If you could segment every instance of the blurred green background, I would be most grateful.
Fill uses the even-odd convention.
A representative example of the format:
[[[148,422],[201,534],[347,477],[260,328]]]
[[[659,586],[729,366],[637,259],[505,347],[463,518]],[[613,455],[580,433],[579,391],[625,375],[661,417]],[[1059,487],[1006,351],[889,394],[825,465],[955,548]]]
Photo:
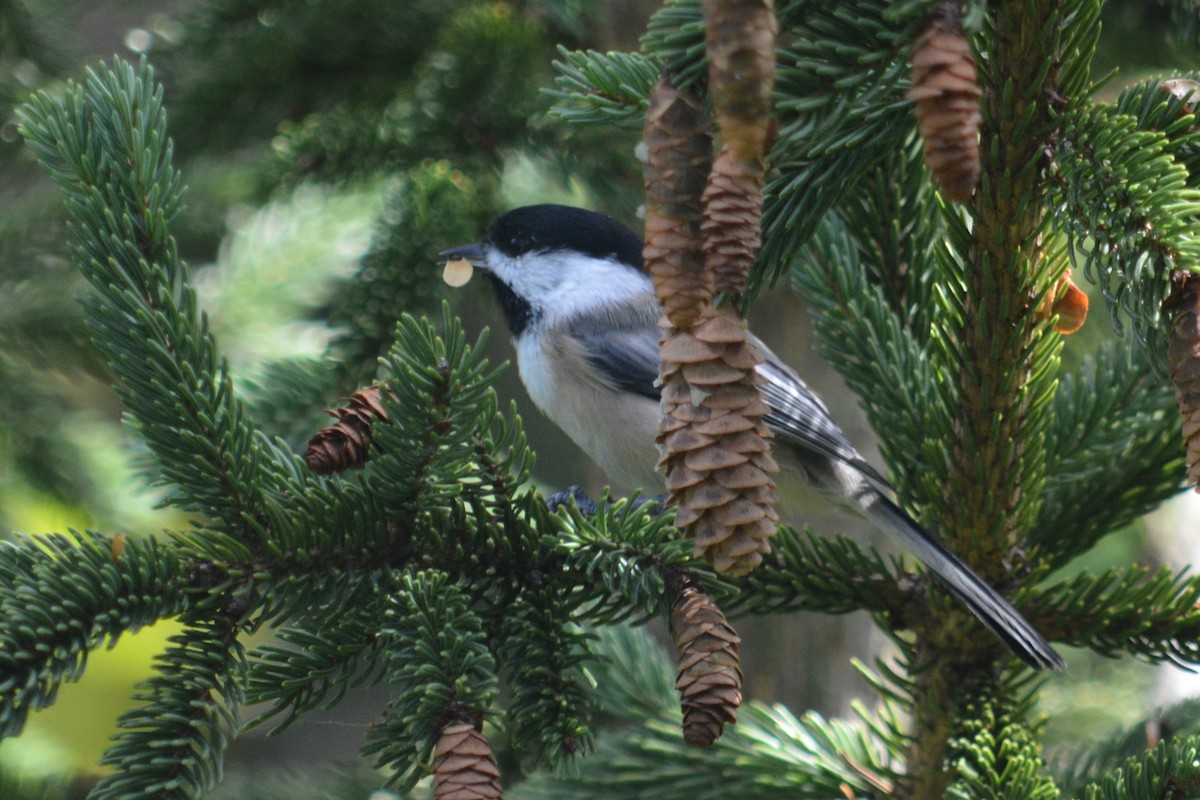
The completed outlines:
[[[548,114],[557,48],[633,49],[656,2],[637,0],[355,2],[351,0],[123,2],[0,0],[0,530],[32,533],[92,528],[134,536],[187,527],[189,521],[156,505],[160,495],[139,445],[120,424],[120,406],[87,339],[76,300],[83,287],[69,265],[59,197],[19,141],[13,109],[33,90],[56,91],[102,57],[147,55],[163,82],[177,162],[189,187],[187,208],[175,231],[213,328],[261,423],[299,448],[322,423],[321,412],[370,378],[371,367],[401,310],[428,311],[447,297],[473,330],[504,327],[479,280],[453,295],[438,280],[437,250],[474,240],[496,212],[531,202],[563,202],[594,207],[634,223],[641,192],[636,130],[572,129]],[[59,704],[33,716],[23,736],[0,743],[0,783],[24,775],[93,773],[115,720],[171,630],[160,624],[92,656],[84,680],[63,690]],[[849,665],[851,656],[870,660],[887,646],[865,617],[827,619],[808,616],[741,622],[750,696],[835,715],[868,690]],[[1068,676],[1044,695],[1052,741],[1097,737],[1145,716],[1146,708],[1196,691],[1180,672],[1075,655]],[[387,690],[356,692],[334,713],[310,715],[276,740],[255,732],[236,741],[228,755],[230,773],[252,774],[262,760],[276,768],[354,759],[364,728],[384,705]],[[1198,54],[1174,42],[1165,12],[1148,0],[1125,0],[1108,4],[1098,75],[1121,67],[1110,88],[1144,77],[1200,67]],[[802,300],[781,287],[755,307],[756,330],[825,395],[847,433],[870,454],[870,437],[856,404],[828,367],[812,358]],[[1187,496],[1134,529],[1111,536],[1075,570],[1136,561],[1193,563],[1196,545],[1173,535],[1196,527],[1197,503]],[[514,370],[507,371],[497,389],[520,403],[548,490],[577,482],[597,494],[605,479],[562,435],[528,407]],[[1101,309],[1068,344],[1067,367],[1113,333]],[[504,335],[495,335],[489,345],[493,362],[512,357]]]

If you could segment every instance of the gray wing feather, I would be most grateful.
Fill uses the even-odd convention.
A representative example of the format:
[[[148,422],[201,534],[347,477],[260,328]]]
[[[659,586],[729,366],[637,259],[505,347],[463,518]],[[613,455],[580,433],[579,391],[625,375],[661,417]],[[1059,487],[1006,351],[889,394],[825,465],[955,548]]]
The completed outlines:
[[[658,401],[661,394],[658,384],[659,356],[657,320],[657,306],[652,297],[650,306],[630,315],[627,308],[616,311],[603,311],[596,315],[573,320],[567,331],[582,347],[588,362],[608,383],[616,388]]]
[[[852,466],[878,486],[890,488],[890,484],[878,471],[862,458],[832,418],[826,406],[806,385],[794,370],[782,363],[768,347],[756,338],[751,337],[766,360],[757,370],[765,380],[762,388],[765,399],[771,410],[765,419],[778,438],[797,447],[824,455]]]
[[[860,456],[830,415],[826,406],[806,385],[800,377],[755,336],[751,338],[766,360],[757,370],[765,380],[762,386],[764,398],[771,410],[765,420],[779,439],[793,446],[829,457],[852,466],[873,482],[884,487],[889,487],[887,480]],[[657,383],[659,364],[659,333],[655,323],[659,314],[655,306],[631,315],[611,313],[592,316],[577,320],[569,327],[569,334],[581,344],[590,364],[612,386],[658,401],[661,391]]]

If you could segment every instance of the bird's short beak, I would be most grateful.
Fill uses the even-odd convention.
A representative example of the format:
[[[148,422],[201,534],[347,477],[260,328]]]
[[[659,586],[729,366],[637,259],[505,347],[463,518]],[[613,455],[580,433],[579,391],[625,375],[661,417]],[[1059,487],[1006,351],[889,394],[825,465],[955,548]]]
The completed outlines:
[[[465,260],[472,264],[472,266],[481,267],[486,266],[485,257],[483,248],[481,244],[475,243],[445,250],[439,253],[439,258],[449,261],[458,261]]]
[[[450,286],[457,288],[466,284],[471,278],[474,266],[484,266],[485,262],[483,248],[478,244],[473,244],[442,251],[439,255],[447,260],[442,274],[444,282]]]

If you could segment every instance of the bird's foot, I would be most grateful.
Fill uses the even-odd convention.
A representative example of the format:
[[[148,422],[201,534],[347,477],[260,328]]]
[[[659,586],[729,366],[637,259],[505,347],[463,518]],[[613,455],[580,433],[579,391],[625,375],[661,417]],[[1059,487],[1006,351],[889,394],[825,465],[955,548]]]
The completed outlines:
[[[591,516],[599,512],[599,505],[579,485],[572,485],[566,490],[555,493],[546,498],[546,504],[552,512],[557,511],[558,507],[569,505],[573,501],[581,513]],[[653,516],[657,516],[663,513],[666,507],[665,495],[637,497],[630,501],[632,508],[639,509],[649,505],[645,510]]]
[[[546,498],[546,503],[551,512],[556,512],[561,506],[569,506],[572,501],[583,514],[591,516],[598,512],[598,505],[586,492],[583,488],[577,485],[572,485],[567,490],[554,493]]]

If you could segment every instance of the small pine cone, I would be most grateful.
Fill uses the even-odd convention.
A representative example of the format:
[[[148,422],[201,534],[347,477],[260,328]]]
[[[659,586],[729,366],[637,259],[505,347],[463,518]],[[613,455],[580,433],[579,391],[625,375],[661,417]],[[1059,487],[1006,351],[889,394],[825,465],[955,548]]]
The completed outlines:
[[[368,458],[372,440],[372,426],[375,419],[390,421],[381,403],[381,388],[376,386],[363,389],[351,395],[346,406],[325,412],[337,419],[336,423],[321,430],[309,440],[305,454],[305,461],[311,471],[317,474],[330,474],[352,468],[359,469],[364,466]]]
[[[676,327],[689,328],[712,298],[711,281],[705,272],[701,245],[702,197],[712,158],[707,116],[702,104],[690,95],[676,89],[668,77],[663,77],[652,91],[644,129],[646,156],[644,171],[646,202],[644,260],[655,285],[658,298],[668,318]]]
[[[1182,417],[1182,430],[1186,448],[1187,479],[1189,484],[1196,484],[1196,490],[1200,493],[1200,274],[1187,271],[1179,271],[1172,276],[1173,290],[1163,304],[1163,311],[1170,319],[1172,328],[1167,355],[1169,371],[1175,386],[1178,406]]]
[[[455,721],[443,729],[436,747],[433,769],[434,800],[499,800],[502,796],[499,771],[489,743],[471,722]]]
[[[704,194],[704,217],[702,226],[706,268],[712,276],[714,293],[740,296],[760,245],[760,220],[763,202],[762,187],[762,173],[757,164],[750,164],[734,154],[730,146],[725,145],[714,161]]]
[[[773,0],[704,0],[703,7],[706,35],[706,51],[709,68],[709,88],[722,136],[737,158],[757,163],[765,154],[771,129],[770,118],[775,67],[775,47],[777,28]]]
[[[911,56],[912,84],[906,98],[916,101],[918,124],[924,143],[925,161],[935,178],[943,195],[955,202],[967,202],[973,193],[980,169],[978,134],[982,120],[978,100],[982,93],[977,78],[975,64],[954,3],[943,3],[934,10],[916,42]]]
[[[712,563],[718,572],[739,575],[750,572],[768,552],[777,521],[775,485],[770,475],[779,469],[768,452],[770,433],[764,419],[769,409],[759,394],[756,366],[763,361],[749,340],[745,323],[730,306],[709,310],[691,332],[668,328],[661,342],[662,417],[657,441],[670,504],[676,507],[676,523],[686,536],[694,538],[696,551]]]
[[[683,716],[682,727],[685,741],[693,746],[708,747],[720,736],[726,723],[736,723],[736,712],[741,703],[743,675],[740,669],[739,648],[740,638],[713,601],[697,584],[694,579],[686,579],[673,605],[670,617],[671,632],[678,650],[678,666],[676,688],[680,693]]]

